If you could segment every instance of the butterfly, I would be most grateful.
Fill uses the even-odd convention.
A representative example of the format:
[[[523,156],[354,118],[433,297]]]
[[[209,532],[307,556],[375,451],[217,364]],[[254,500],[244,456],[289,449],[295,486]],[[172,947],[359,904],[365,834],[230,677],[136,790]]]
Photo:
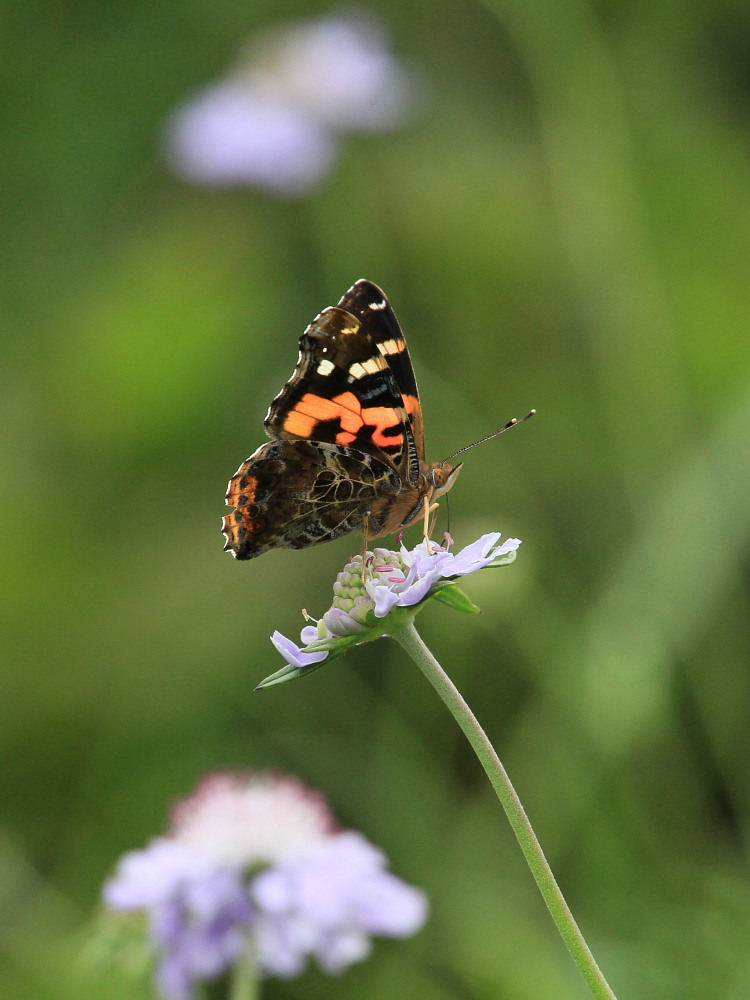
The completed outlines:
[[[379,286],[360,278],[335,305],[322,310],[301,336],[296,370],[269,408],[263,425],[270,441],[260,446],[239,468],[230,481],[225,502],[235,510],[223,518],[224,549],[243,561],[279,547],[299,549],[329,541],[359,529],[370,539],[394,533],[423,518],[427,535],[429,515],[439,498],[454,485],[462,464],[426,463],[423,422],[416,381],[405,340],[391,305]]]

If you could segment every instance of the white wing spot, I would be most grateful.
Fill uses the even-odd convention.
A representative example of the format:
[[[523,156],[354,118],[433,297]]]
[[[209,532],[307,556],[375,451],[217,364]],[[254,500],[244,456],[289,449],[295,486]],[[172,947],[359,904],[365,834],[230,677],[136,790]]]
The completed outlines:
[[[387,355],[398,354],[403,350],[405,345],[403,339],[392,339],[378,344],[380,350],[383,355]]]
[[[329,359],[322,359],[317,366],[317,373],[323,376],[329,375],[334,371],[335,367],[334,363]]]
[[[378,311],[382,310],[386,308],[388,304],[386,298],[378,302],[373,302],[369,303],[369,307],[371,310]]]
[[[369,374],[373,374],[384,369],[385,364],[380,357],[373,357],[361,363],[357,362],[351,365],[349,369],[349,381],[355,381]]]

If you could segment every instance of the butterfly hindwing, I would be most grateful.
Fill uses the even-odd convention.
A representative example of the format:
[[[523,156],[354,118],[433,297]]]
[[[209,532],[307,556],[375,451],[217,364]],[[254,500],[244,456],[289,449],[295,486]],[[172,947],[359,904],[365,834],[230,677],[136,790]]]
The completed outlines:
[[[225,548],[242,560],[255,557],[275,547],[304,548],[337,538],[362,526],[364,519],[371,510],[377,510],[383,499],[398,493],[402,485],[390,466],[369,455],[336,445],[311,444],[305,441],[278,440],[264,444],[242,464],[229,484],[226,502],[237,509],[224,518]]]

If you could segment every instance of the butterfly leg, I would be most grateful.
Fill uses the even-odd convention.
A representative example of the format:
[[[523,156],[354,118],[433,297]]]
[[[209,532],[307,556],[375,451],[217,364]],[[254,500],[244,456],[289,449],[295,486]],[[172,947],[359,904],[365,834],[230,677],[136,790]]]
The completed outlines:
[[[365,574],[367,557],[368,535],[368,531],[371,515],[369,510],[362,524],[362,539],[361,562],[361,576],[362,584],[365,585]]]
[[[424,507],[424,525],[423,536],[427,547],[428,555],[434,554],[431,547],[430,536],[434,527],[436,517],[431,519],[431,515],[438,509],[439,505],[436,501],[431,504],[425,502]]]
[[[429,533],[430,538],[434,532],[436,524],[437,518],[437,512],[439,508],[439,502],[434,502],[430,508],[430,512],[433,516],[430,517]]]

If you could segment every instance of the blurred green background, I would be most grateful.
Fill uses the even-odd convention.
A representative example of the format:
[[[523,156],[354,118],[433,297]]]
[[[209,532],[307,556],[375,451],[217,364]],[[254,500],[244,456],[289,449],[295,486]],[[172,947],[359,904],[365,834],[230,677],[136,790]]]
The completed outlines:
[[[294,773],[327,794],[338,817],[385,849],[397,874],[429,891],[432,919],[414,940],[377,943],[374,957],[334,981],[314,970],[292,983],[268,982],[264,997],[561,1000],[589,995],[549,920],[489,785],[446,711],[417,671],[387,639],[361,648],[304,682],[254,694],[254,684],[281,664],[267,637],[276,628],[294,637],[303,607],[320,614],[329,604],[330,582],[358,540],[239,563],[223,552],[219,526],[226,480],[263,439],[262,417],[294,365],[297,338],[310,319],[363,275],[387,290],[409,339],[426,413],[428,458],[438,459],[535,405],[540,415],[520,429],[471,453],[451,500],[451,530],[459,545],[493,529],[525,540],[515,566],[469,580],[464,587],[485,613],[470,619],[434,605],[420,617],[422,634],[478,713],[506,764],[591,947],[621,1000],[744,1000],[750,995],[748,542],[750,533],[750,280],[750,12],[739,2],[381,2],[372,8],[389,28],[395,52],[420,64],[431,91],[422,115],[398,133],[351,137],[334,172],[310,197],[286,202],[252,190],[214,191],[177,182],[163,166],[158,134],[175,103],[222,73],[243,37],[272,23],[328,11],[318,4],[132,0],[128,5],[43,0],[2,6],[2,208],[0,434],[3,587],[0,992],[4,1000],[148,997],[124,981],[81,981],[79,958],[102,883],[120,854],[160,831],[169,805],[213,768],[269,766]]]

